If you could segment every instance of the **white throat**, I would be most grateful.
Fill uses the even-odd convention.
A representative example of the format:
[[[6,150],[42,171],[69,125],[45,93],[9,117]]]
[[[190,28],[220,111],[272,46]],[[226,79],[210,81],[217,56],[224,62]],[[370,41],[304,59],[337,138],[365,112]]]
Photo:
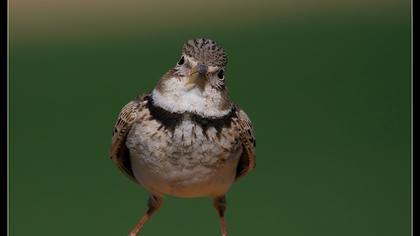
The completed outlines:
[[[175,78],[171,78],[165,81],[165,92],[161,93],[156,89],[153,90],[152,97],[155,104],[166,110],[177,113],[190,112],[204,116],[219,117],[227,114],[230,110],[230,108],[226,110],[221,110],[219,105],[222,100],[222,98],[219,92],[212,88],[206,88],[203,92],[197,87],[191,89],[187,89],[186,80]]]

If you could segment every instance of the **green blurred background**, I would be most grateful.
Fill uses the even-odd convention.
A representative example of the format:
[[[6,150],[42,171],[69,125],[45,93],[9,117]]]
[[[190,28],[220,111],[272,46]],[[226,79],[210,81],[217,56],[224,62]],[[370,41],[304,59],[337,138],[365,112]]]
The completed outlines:
[[[230,57],[226,77],[231,97],[248,113],[253,122],[258,140],[257,167],[250,175],[235,184],[228,195],[227,221],[231,235],[348,236],[399,236],[410,235],[411,193],[410,123],[411,91],[411,36],[410,1],[282,1],[197,1],[71,0],[52,1],[16,0],[10,2],[10,235],[126,235],[146,209],[147,193],[120,173],[108,156],[114,122],[121,107],[137,95],[151,90],[161,76],[178,61],[183,42],[194,37],[209,37],[223,46]],[[219,235],[218,219],[209,199],[181,199],[168,197],[164,206],[144,228],[143,235]]]

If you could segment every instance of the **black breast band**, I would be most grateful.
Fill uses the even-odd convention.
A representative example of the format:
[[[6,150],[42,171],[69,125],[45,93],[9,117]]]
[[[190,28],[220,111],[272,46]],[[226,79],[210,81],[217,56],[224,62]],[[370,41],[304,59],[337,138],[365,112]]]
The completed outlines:
[[[232,107],[229,113],[223,116],[219,117],[204,117],[200,115],[193,113],[189,112],[181,113],[171,112],[166,110],[161,107],[154,104],[153,98],[152,99],[151,95],[145,97],[145,100],[147,100],[147,105],[146,105],[149,110],[152,117],[162,124],[163,127],[173,132],[176,126],[180,124],[184,118],[185,119],[189,116],[191,120],[202,128],[204,133],[208,128],[212,127],[216,128],[218,135],[222,129],[226,127],[230,127],[233,118],[237,118],[235,105]]]

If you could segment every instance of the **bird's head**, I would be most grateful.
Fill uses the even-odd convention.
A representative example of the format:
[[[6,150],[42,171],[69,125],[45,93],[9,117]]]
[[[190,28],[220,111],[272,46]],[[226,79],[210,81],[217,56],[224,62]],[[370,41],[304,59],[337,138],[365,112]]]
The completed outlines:
[[[225,51],[212,40],[203,38],[189,40],[184,44],[180,58],[172,70],[166,73],[159,82],[153,92],[153,96],[156,103],[164,108],[174,112],[183,112],[187,111],[196,113],[207,116],[216,116],[223,115],[229,111],[231,103],[228,97],[225,82],[225,77],[224,73],[227,62],[227,57]]]
[[[181,57],[176,66],[175,65],[176,74],[188,80],[187,86],[190,88],[198,87],[199,89],[204,90],[207,84],[216,88],[222,88],[224,85],[224,72],[227,61],[227,56],[223,49],[217,45],[214,41],[202,38],[188,41],[184,44]]]

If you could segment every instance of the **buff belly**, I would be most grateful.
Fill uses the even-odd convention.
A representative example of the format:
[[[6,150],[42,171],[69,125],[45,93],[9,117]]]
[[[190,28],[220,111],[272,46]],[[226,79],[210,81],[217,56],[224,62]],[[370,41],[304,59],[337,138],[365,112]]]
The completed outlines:
[[[237,166],[242,150],[241,146],[234,137],[217,134],[216,129],[211,127],[204,130],[198,125],[188,120],[186,120],[172,130],[164,128],[161,124],[152,120],[147,123],[136,124],[128,135],[126,144],[130,151],[131,165],[135,176],[139,183],[154,194],[184,197],[217,196],[224,195],[229,189],[235,179]],[[221,133],[229,131],[227,130],[222,130]]]

